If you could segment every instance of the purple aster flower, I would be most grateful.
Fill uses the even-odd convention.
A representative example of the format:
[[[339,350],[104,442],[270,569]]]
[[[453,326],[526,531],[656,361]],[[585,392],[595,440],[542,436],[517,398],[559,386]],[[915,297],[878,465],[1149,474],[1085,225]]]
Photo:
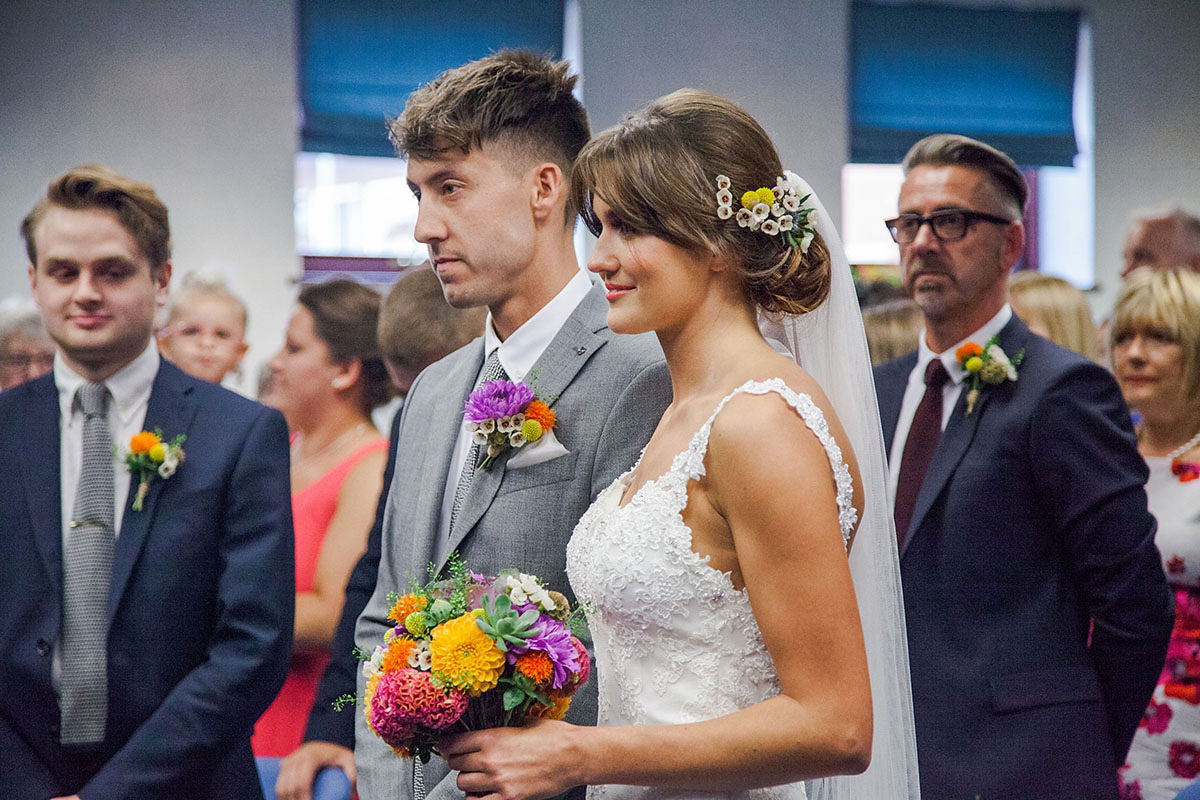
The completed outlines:
[[[470,394],[463,412],[467,422],[476,423],[511,416],[523,411],[535,397],[533,391],[524,383],[505,380],[492,380],[485,383]]]
[[[546,653],[553,665],[552,688],[561,688],[571,676],[580,671],[579,654],[572,641],[571,635],[563,623],[542,613],[537,623],[538,632],[526,640],[523,648],[510,647],[507,655],[508,663],[514,663],[517,656],[529,651],[538,651]]]

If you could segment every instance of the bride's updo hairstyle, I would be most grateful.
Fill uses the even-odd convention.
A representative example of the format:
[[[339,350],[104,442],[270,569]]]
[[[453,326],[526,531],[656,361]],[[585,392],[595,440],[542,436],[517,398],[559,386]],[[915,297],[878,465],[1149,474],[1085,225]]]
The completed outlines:
[[[746,297],[767,314],[801,314],[817,308],[828,296],[832,274],[828,246],[817,233],[804,253],[780,237],[739,225],[735,218],[720,219],[717,212],[717,175],[729,177],[734,198],[762,187],[773,188],[784,170],[772,141],[760,125],[740,107],[722,97],[701,90],[681,89],[657,100],[644,109],[627,115],[619,124],[598,134],[582,149],[574,165],[571,183],[575,202],[590,230],[598,236],[602,227],[590,200],[601,197],[633,235],[651,235],[693,252],[716,254],[737,267]]]

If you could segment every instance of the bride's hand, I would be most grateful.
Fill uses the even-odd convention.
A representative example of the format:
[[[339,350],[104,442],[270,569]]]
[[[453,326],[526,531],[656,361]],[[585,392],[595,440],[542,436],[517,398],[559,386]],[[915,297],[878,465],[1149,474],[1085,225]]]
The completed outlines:
[[[555,796],[582,782],[580,771],[581,762],[575,755],[576,726],[559,721],[539,720],[523,728],[498,728],[456,735],[441,740],[438,748],[452,769],[460,771],[457,781],[458,788],[473,797],[499,798],[503,800],[536,800]]]

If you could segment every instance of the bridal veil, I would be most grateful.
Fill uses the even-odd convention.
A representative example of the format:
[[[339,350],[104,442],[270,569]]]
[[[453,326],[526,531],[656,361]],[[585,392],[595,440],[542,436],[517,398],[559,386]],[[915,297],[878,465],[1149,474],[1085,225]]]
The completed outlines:
[[[908,654],[895,530],[886,490],[886,460],[869,355],[850,268],[838,233],[824,206],[808,184],[791,172],[784,174],[803,188],[800,195],[811,194],[805,204],[817,208],[813,221],[831,252],[832,274],[830,297],[816,311],[777,319],[759,318],[763,334],[776,348],[785,350],[822,386],[844,428],[857,457],[864,488],[864,509],[849,557],[866,647],[872,694],[874,727],[871,766],[859,776],[840,776],[812,781],[806,785],[811,800],[917,800],[919,789]]]

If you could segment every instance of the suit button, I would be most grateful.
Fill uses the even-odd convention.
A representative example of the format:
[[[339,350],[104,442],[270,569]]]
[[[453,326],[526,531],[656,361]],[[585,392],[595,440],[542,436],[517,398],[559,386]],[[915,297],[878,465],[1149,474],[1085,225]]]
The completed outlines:
[[[44,657],[49,655],[51,651],[51,645],[43,638],[37,641],[36,646],[38,654]]]
[[[55,722],[51,724],[50,729],[51,734],[56,740],[59,737],[61,730],[59,722]]]

